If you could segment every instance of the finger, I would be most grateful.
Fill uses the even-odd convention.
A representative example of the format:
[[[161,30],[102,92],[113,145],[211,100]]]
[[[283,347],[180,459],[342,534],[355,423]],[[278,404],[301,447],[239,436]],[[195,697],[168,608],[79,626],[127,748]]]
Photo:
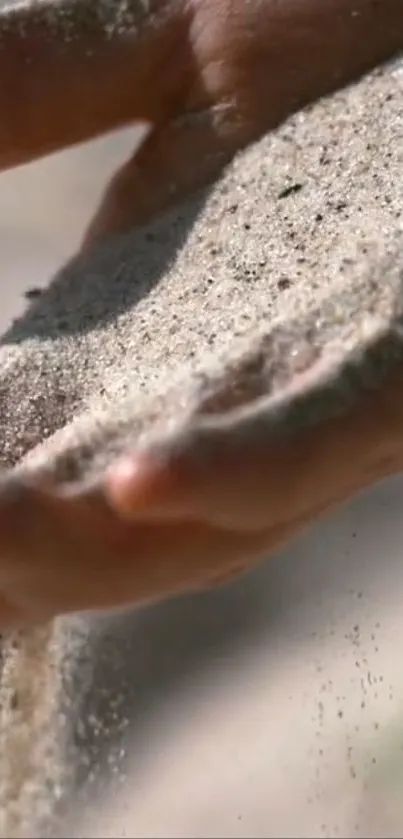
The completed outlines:
[[[9,631],[15,629],[23,627],[26,622],[26,615],[14,604],[8,601],[5,597],[0,595],[0,633],[5,630]],[[0,644],[1,642],[1,634],[0,636]]]
[[[2,6],[0,13],[0,169],[14,166],[138,120],[157,125],[181,114],[190,89],[211,90],[210,101],[218,103],[241,99],[252,108],[252,125],[247,143],[297,108],[352,80],[402,47],[402,9],[400,0],[360,3],[359,10],[352,0],[333,0],[325,6],[315,0],[305,0],[300,4],[268,1],[263,4],[217,4],[206,1],[195,4],[155,0],[145,3],[129,2],[122,17],[122,4],[92,0],[63,0],[55,6],[53,0],[35,3],[24,0]],[[218,71],[218,86],[210,83]]]
[[[118,232],[149,221],[155,215],[178,203],[198,189],[213,182],[236,153],[282,122],[294,111],[354,79],[403,47],[403,11],[400,0],[385,0],[381,3],[361,3],[358,12],[352,0],[333,0],[325,5],[317,0],[278,3],[271,0],[258,4],[247,4],[242,0],[229,4],[203,0],[192,6],[194,14],[189,21],[187,68],[182,64],[182,75],[190,77],[188,85],[171,110],[155,121],[155,129],[147,142],[113,178],[85,237],[84,248],[106,233]],[[178,56],[173,53],[172,62],[178,67]]]
[[[135,226],[147,223],[154,217],[193,194],[197,189],[213,182],[236,152],[245,145],[246,135],[242,122],[231,122],[230,109],[218,105],[205,111],[186,114],[176,120],[163,124],[154,130],[135,154],[117,173],[109,184],[98,210],[84,238],[83,249],[91,246],[94,241],[109,233],[123,232]],[[256,125],[256,135],[260,131]]]
[[[129,2],[123,10],[122,4],[95,0],[48,0],[38,3],[23,1],[2,5],[0,11],[0,170],[26,162],[136,121],[156,123],[169,114],[192,73],[187,34],[187,16],[180,3],[166,5],[165,0],[151,0],[147,3]],[[174,50],[175,61],[170,60]]]
[[[322,510],[346,499],[358,490],[390,473],[399,471],[402,464],[401,418],[402,410],[401,376],[387,383],[376,392],[364,392],[353,407],[342,415],[287,433],[287,406],[279,416],[270,399],[244,418],[236,414],[202,421],[190,431],[184,431],[145,452],[126,456],[110,470],[106,485],[111,502],[128,519],[197,520],[236,530],[262,530],[284,525],[296,518],[307,516],[319,506]],[[295,394],[290,397],[289,410],[295,412]],[[315,393],[308,392],[305,399],[315,401]]]
[[[48,619],[56,614],[82,610],[114,609],[157,600],[184,591],[209,585],[214,576],[229,573],[241,563],[247,564],[265,551],[267,540],[260,535],[252,538],[196,523],[131,524],[120,519],[108,506],[100,493],[94,491],[66,493],[45,491],[20,483],[4,487],[0,499],[0,589],[11,606],[8,613],[5,604],[0,622],[6,623],[21,615],[21,619],[29,622]]]

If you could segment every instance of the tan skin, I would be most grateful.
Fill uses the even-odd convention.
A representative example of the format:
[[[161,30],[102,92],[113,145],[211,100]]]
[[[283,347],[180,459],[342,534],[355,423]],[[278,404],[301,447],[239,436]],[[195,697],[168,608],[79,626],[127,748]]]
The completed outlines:
[[[135,34],[118,27],[108,37],[95,12],[96,0],[72,0],[66,7],[76,6],[67,38],[64,17],[51,19],[30,5],[0,19],[0,169],[13,166],[137,120],[148,120],[154,128],[143,148],[116,174],[82,243],[88,249],[95,239],[143,222],[216,177],[235,152],[281,122],[291,112],[355,78],[403,48],[403,3],[399,0],[175,0],[154,0],[148,14],[138,15]],[[61,612],[111,608],[152,601],[183,591],[217,584],[244,570],[292,536],[316,517],[380,478],[401,470],[403,459],[401,377],[398,372],[374,394],[366,393],[348,413],[282,440],[247,435],[240,444],[235,433],[210,428],[206,456],[201,458],[198,433],[166,445],[162,458],[157,452],[129,453],[107,473],[96,489],[68,491],[17,485],[14,492],[0,490],[0,624],[3,628],[47,619]]]

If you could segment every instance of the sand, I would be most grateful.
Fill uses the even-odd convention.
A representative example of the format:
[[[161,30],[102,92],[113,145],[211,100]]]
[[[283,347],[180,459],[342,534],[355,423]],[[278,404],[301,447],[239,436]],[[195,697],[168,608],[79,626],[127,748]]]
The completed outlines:
[[[99,473],[116,451],[147,433],[164,434],[175,425],[209,414],[236,407],[235,423],[255,422],[262,406],[271,423],[318,421],[356,396],[363,383],[376,382],[401,355],[402,256],[403,66],[399,61],[304,112],[240,156],[215,188],[141,231],[111,239],[89,257],[71,262],[1,339],[0,362],[2,465],[54,469],[62,479]],[[85,623],[63,622],[6,643],[2,690],[1,836],[42,835],[49,815],[73,782],[68,741],[76,722],[74,708],[79,706],[77,674],[83,672],[74,659],[86,648],[87,690],[91,689],[91,657],[101,654]],[[308,404],[287,389],[301,358],[307,366],[319,357],[325,360],[323,380],[313,382]],[[245,359],[259,358],[258,374],[252,382],[245,374]],[[68,682],[61,684],[62,668],[67,666]],[[62,695],[69,696],[68,723]],[[30,679],[31,667],[40,677]]]

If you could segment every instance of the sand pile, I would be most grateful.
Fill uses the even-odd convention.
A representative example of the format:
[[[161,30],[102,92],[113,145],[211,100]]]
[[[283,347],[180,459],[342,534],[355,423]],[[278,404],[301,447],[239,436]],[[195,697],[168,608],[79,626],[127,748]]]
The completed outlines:
[[[196,415],[219,414],[216,422],[243,423],[255,431],[263,415],[265,428],[284,423],[290,429],[304,422],[317,421],[355,397],[362,383],[375,382],[402,353],[401,330],[403,267],[403,228],[401,175],[403,163],[403,64],[398,61],[300,114],[239,157],[211,193],[205,193],[141,231],[112,238],[84,259],[73,260],[2,338],[0,350],[1,432],[2,465],[52,469],[63,479],[99,474],[112,454],[151,429],[157,434],[179,422],[192,422]],[[1,836],[38,835],[34,824],[60,795],[65,757],[64,716],[59,714],[60,664],[66,649],[50,628],[6,644],[2,686],[0,792]],[[322,359],[323,377],[312,381],[309,393],[297,394],[292,385],[294,371]]]

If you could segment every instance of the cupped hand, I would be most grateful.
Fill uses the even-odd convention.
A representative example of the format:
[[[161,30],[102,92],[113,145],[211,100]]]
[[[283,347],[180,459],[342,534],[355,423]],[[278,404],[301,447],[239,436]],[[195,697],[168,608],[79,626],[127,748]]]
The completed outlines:
[[[339,417],[289,436],[255,435],[253,418],[249,427],[230,419],[202,421],[138,452],[134,450],[112,465],[96,487],[42,485],[27,482],[21,477],[4,481],[0,494],[0,624],[4,627],[39,621],[60,613],[82,610],[107,610],[155,601],[186,591],[209,587],[233,578],[297,534],[306,525],[365,486],[402,468],[403,452],[401,433],[403,407],[401,376],[386,383],[376,394],[366,393],[344,417]]]
[[[0,14],[0,169],[15,165],[141,119],[152,126],[148,140],[112,179],[83,243],[89,249],[95,240],[147,220],[216,177],[237,151],[280,122],[294,110],[353,79],[403,46],[403,6],[401,0],[338,0],[266,1],[255,4],[241,0],[152,1],[150,18],[142,17],[130,32],[114,24],[112,3],[107,39],[97,0],[76,0],[74,10],[85,9],[85,14],[71,17],[66,0],[67,15],[49,14],[50,4],[10,3]],[[282,439],[267,431],[258,437],[229,423],[197,424],[148,451],[131,451],[91,488],[58,488],[5,478],[0,493],[0,626],[5,627],[44,620],[62,612],[114,608],[144,603],[223,581],[251,566],[321,514],[364,486],[400,468],[401,383],[391,382],[372,395],[363,396],[355,408],[343,417]],[[65,23],[72,22],[74,38]]]

